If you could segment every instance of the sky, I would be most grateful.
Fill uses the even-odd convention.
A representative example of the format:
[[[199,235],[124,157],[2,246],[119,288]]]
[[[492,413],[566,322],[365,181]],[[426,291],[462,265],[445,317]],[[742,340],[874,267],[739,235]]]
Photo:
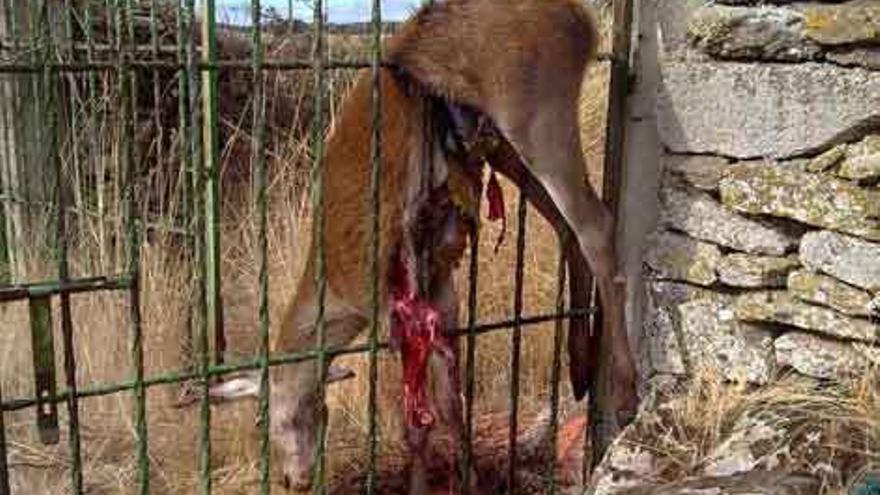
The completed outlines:
[[[371,0],[324,0],[327,7],[329,22],[334,23],[364,22],[370,20],[371,10]],[[239,24],[248,24],[250,17],[250,2],[246,0],[216,0],[217,16],[219,21]],[[382,0],[382,16],[385,21],[403,20],[420,4],[420,0]],[[312,16],[312,0],[293,0],[293,14],[296,19],[311,20]],[[263,9],[274,8],[280,15],[287,17],[289,10],[289,0],[261,0]]]

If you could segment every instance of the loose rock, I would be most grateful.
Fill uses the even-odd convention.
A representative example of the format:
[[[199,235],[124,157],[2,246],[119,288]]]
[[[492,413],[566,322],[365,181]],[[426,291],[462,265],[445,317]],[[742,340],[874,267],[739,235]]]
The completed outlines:
[[[880,191],[864,189],[851,183],[767,163],[744,163],[730,166],[719,187],[722,202],[735,210],[753,214],[765,214],[793,219],[807,224],[836,230],[880,241]]]
[[[659,223],[687,233],[693,237],[714,243],[740,251],[757,254],[781,255],[797,244],[796,237],[776,226],[746,218],[725,207],[705,193],[690,193],[679,189],[665,188],[660,191],[662,209]]]
[[[696,369],[707,370],[721,375],[730,380],[762,384],[768,381],[773,371],[774,361],[772,350],[772,337],[770,332],[748,324],[737,321],[733,310],[728,304],[720,300],[702,299],[681,304],[678,308],[681,318],[681,326],[688,356],[692,366]]]
[[[789,332],[776,339],[774,345],[777,361],[780,366],[788,366],[805,375],[820,379],[840,378],[856,374],[871,364],[870,350],[852,344],[828,340],[817,336],[799,332]]]
[[[848,66],[862,67],[875,70],[880,69],[880,49],[872,48],[855,47],[854,48],[826,53],[826,59],[841,65]]]
[[[805,154],[837,144],[841,138],[880,114],[880,72],[813,63],[790,64],[694,63],[669,61],[662,66],[663,82],[657,105],[660,136],[664,145],[674,153],[712,154],[746,159],[758,157],[783,158]]]
[[[826,273],[838,279],[871,292],[880,292],[880,243],[874,243],[853,237],[829,231],[817,231],[805,234],[801,241],[799,256],[804,266]]]
[[[672,177],[680,179],[689,185],[695,188],[708,191],[716,190],[721,179],[725,168],[728,164],[727,160],[721,157],[698,155],[664,155],[662,164],[663,170]]]
[[[688,27],[688,33],[692,43],[699,49],[716,58],[734,59],[797,61],[817,59],[821,54],[820,46],[804,36],[805,26],[805,19],[803,14],[795,10],[778,7],[746,8],[709,4],[694,13]]]
[[[713,476],[726,476],[748,472],[762,468],[772,468],[780,465],[786,456],[788,447],[786,440],[789,436],[790,419],[769,409],[758,409],[744,414],[737,420],[728,436],[709,453],[704,473]]]
[[[721,282],[729,286],[751,288],[774,287],[781,287],[785,286],[788,273],[800,265],[799,261],[796,256],[782,257],[752,256],[741,253],[734,253],[723,257],[718,264],[718,272]]]
[[[821,482],[812,476],[780,470],[781,471],[756,471],[729,476],[696,478],[660,486],[641,487],[627,491],[627,495],[819,495]]]
[[[691,285],[677,282],[650,281],[645,284],[647,302],[643,322],[643,345],[639,346],[639,359],[640,371],[643,376],[649,376],[655,373],[663,373],[680,375],[686,373],[687,368],[681,350],[685,338],[681,331],[681,317],[678,310],[679,304],[687,301],[707,298],[716,299],[726,299],[726,297],[715,292]]]
[[[861,317],[868,317],[870,313],[871,295],[866,292],[853,287],[828,276],[806,270],[799,270],[788,274],[787,285],[790,293],[800,300],[829,307],[847,315]]]
[[[668,232],[662,232],[653,236],[649,242],[653,246],[646,255],[645,262],[653,271],[652,277],[663,280],[675,280],[686,281],[705,286],[713,284],[717,278],[716,268],[721,257],[718,247],[710,244],[692,239],[688,237]]]
[[[812,4],[803,9],[806,20],[806,37],[825,45],[863,44],[880,43],[880,6],[875,2],[865,2],[857,0],[834,5]]]
[[[844,178],[855,180],[871,180],[880,178],[880,135],[873,135],[865,137],[860,143],[852,145],[847,148],[847,156],[837,171],[837,175]]]
[[[737,318],[745,321],[758,322],[778,323],[823,333],[840,338],[875,342],[880,334],[880,327],[866,320],[846,316],[829,309],[812,305],[796,300],[786,291],[764,291],[741,294],[735,298],[734,307]]]
[[[644,483],[654,470],[655,457],[652,451],[640,445],[637,436],[637,417],[635,422],[626,428],[610,446],[602,461],[593,473],[590,488],[585,492],[594,495],[609,495],[619,493],[624,493],[628,490]]]
[[[823,172],[839,164],[846,156],[847,145],[843,144],[834,147],[811,160],[806,167],[807,171],[815,173]]]

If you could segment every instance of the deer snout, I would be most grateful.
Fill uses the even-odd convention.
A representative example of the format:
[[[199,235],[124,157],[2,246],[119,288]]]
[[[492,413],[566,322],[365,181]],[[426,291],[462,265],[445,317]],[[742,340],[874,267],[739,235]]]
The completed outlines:
[[[308,492],[311,488],[311,480],[309,475],[301,473],[297,474],[289,473],[285,473],[282,478],[282,485],[285,490],[297,492]]]

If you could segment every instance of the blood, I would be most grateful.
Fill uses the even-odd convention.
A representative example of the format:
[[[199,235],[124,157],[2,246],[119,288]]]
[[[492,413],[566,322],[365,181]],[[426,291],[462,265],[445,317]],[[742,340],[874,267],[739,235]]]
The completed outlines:
[[[488,204],[488,219],[491,221],[501,220],[502,224],[501,231],[495,246],[495,253],[503,242],[506,230],[506,224],[505,205],[503,197],[503,193],[494,171],[490,175],[486,189],[486,196]]]
[[[391,268],[390,283],[392,300],[391,317],[391,331],[392,339],[400,349],[403,367],[404,393],[404,412],[408,425],[423,428],[432,426],[436,420],[428,398],[427,383],[427,365],[432,351],[437,351],[443,356],[449,356],[451,352],[451,343],[448,337],[441,333],[440,313],[426,301],[418,296],[410,278],[407,266],[401,255],[397,255]]]

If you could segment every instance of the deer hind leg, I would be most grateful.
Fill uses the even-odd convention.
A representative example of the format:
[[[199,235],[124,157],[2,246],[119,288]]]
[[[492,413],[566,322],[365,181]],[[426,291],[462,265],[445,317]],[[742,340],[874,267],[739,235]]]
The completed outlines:
[[[603,312],[598,369],[590,400],[601,414],[590,419],[600,436],[594,439],[594,450],[601,452],[611,439],[634,415],[638,401],[635,384],[636,373],[625,330],[624,309],[625,295],[623,278],[618,276],[614,242],[614,222],[611,212],[584,180],[585,166],[581,152],[576,110],[577,89],[567,92],[560,92],[537,105],[506,106],[519,110],[505,114],[500,113],[496,122],[499,128],[518,152],[522,161],[547,192],[574,233],[583,254],[595,275],[599,290]]]

